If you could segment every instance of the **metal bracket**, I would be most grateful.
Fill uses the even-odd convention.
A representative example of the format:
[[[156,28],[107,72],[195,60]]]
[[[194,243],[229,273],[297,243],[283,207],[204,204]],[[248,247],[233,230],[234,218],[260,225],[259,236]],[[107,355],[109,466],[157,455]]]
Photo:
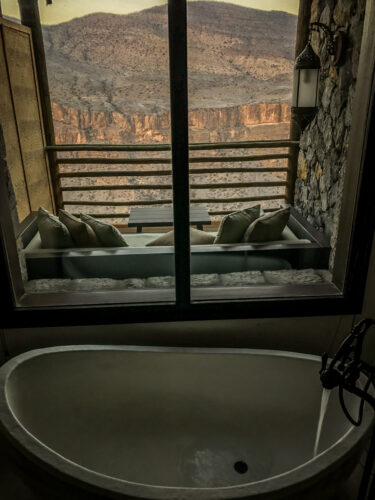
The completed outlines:
[[[322,31],[327,38],[327,49],[328,53],[331,57],[332,65],[337,66],[341,63],[342,57],[344,51],[345,39],[345,35],[343,31],[337,29],[334,33],[327,25],[319,22],[314,22],[310,24],[309,41],[311,41],[311,36],[313,32],[318,32]]]

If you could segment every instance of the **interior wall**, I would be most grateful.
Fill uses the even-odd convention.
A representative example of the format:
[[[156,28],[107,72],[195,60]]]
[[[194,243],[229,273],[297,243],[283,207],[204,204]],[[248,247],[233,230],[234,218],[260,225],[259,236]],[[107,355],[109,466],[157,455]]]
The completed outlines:
[[[375,238],[373,241],[372,250],[366,287],[365,297],[362,314],[355,317],[356,322],[364,318],[371,318],[375,319]],[[375,325],[367,333],[363,348],[363,357],[369,364],[375,365]]]
[[[6,349],[5,342],[5,334],[3,330],[0,330],[0,365],[5,362],[6,358],[6,352],[5,354]]]
[[[5,340],[11,356],[30,349],[58,345],[81,344],[117,344],[140,345],[215,347],[231,347],[277,349],[313,353],[319,355],[326,350],[334,348],[342,332],[350,329],[353,317],[349,316],[334,316],[325,318],[295,318],[203,321],[117,325],[74,327],[62,327],[35,329],[17,329],[5,331]]]

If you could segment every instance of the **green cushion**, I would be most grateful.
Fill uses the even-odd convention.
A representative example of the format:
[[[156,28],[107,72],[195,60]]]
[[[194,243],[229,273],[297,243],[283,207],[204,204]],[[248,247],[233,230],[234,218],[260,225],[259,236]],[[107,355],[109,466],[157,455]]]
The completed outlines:
[[[76,217],[69,213],[64,210],[59,210],[59,218],[61,222],[65,224],[68,229],[71,236],[76,246],[81,248],[98,247],[102,246],[93,229],[87,224]]]
[[[238,243],[242,241],[245,232],[249,225],[258,218],[260,217],[260,204],[244,210],[234,212],[224,217],[222,220],[216,237],[214,243]]]
[[[84,222],[88,224],[94,231],[99,240],[104,247],[127,247],[128,245],[124,238],[118,229],[112,225],[103,221],[95,219],[89,215],[85,214],[80,214],[80,219]]]
[[[281,237],[282,240],[289,241],[299,241],[299,239],[287,225],[282,232]]]
[[[41,240],[42,248],[60,249],[74,247],[74,245],[68,229],[58,218],[58,217],[52,214],[45,209],[40,207],[38,211],[37,224]]]
[[[254,221],[247,229],[244,236],[244,242],[262,242],[279,240],[284,229],[289,219],[290,213],[290,208],[289,207],[268,213]]]
[[[215,238],[214,236],[210,234],[200,230],[192,228],[190,228],[190,241],[191,245],[207,245],[213,243]],[[166,233],[147,244],[146,246],[174,246],[174,230],[173,230]]]

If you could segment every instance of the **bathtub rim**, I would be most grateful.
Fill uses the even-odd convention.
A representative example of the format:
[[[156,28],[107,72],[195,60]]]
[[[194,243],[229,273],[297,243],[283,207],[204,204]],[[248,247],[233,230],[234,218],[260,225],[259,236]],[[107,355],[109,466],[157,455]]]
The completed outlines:
[[[18,355],[6,362],[0,369],[0,432],[22,456],[28,459],[47,473],[69,485],[92,494],[106,495],[112,498],[141,498],[165,500],[189,499],[196,500],[232,499],[252,497],[256,498],[260,495],[287,492],[293,493],[309,485],[318,482],[319,478],[327,475],[356,453],[369,432],[374,420],[373,410],[365,404],[362,424],[359,428],[351,426],[342,437],[318,456],[286,472],[258,481],[223,487],[188,487],[162,486],[139,483],[105,475],[77,464],[59,454],[32,435],[22,424],[13,413],[8,403],[6,395],[7,381],[20,364],[40,356],[64,352],[111,351],[123,351],[185,354],[216,354],[257,355],[283,357],[313,361],[320,363],[320,356],[289,351],[262,349],[180,347],[101,345],[69,345],[34,349]]]

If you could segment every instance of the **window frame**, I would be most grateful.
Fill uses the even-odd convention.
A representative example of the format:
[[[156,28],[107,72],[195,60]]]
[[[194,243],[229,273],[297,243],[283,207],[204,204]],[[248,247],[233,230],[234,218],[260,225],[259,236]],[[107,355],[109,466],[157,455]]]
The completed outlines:
[[[374,160],[374,142],[366,139],[375,135],[374,76],[375,46],[375,36],[370,27],[375,20],[375,8],[368,0],[360,59],[371,63],[360,63],[356,93],[359,97],[353,112],[352,131],[355,127],[356,135],[351,133],[342,209],[340,219],[346,222],[340,230],[334,273],[334,284],[314,285],[315,295],[308,285],[286,285],[277,289],[283,296],[239,298],[226,289],[225,297],[191,302],[190,277],[189,209],[188,93],[187,82],[187,35],[186,0],[168,0],[169,29],[171,119],[174,217],[175,223],[175,269],[176,277],[175,302],[156,303],[152,302],[124,303],[117,292],[87,292],[87,305],[66,303],[75,294],[65,294],[58,306],[38,306],[38,294],[25,294],[20,271],[16,263],[17,251],[10,215],[5,217],[9,222],[1,226],[0,265],[0,279],[7,290],[0,328],[58,326],[168,321],[249,318],[310,316],[361,313],[375,223],[375,208],[371,201],[371,186],[375,185],[375,170],[371,167]],[[0,211],[9,212],[5,197],[0,193]],[[106,293],[106,303],[101,299]]]

